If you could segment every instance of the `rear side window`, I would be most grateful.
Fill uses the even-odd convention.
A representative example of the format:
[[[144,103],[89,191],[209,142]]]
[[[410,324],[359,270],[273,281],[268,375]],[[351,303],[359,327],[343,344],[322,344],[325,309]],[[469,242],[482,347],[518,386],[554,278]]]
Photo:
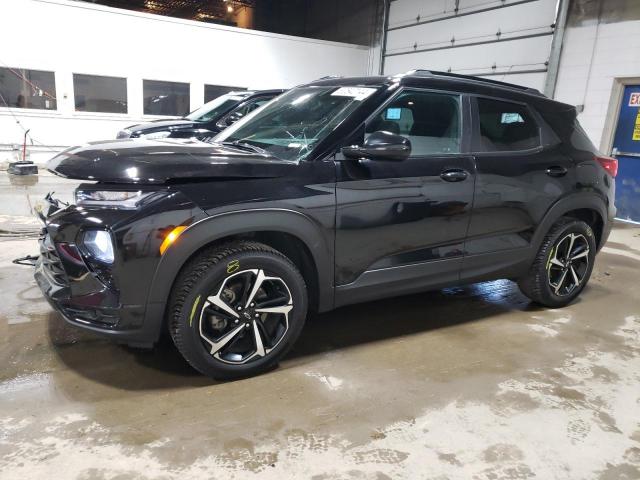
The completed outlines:
[[[479,131],[476,140],[476,150],[481,152],[526,150],[540,146],[540,130],[528,108],[520,104],[484,98],[477,98],[479,122]]]
[[[410,140],[412,145],[411,157],[448,153],[459,153],[461,132],[460,123],[460,101],[458,96],[446,94],[428,92],[408,91],[400,94],[383,109],[381,113],[371,119],[366,126],[366,135],[379,131],[386,131],[404,136]]]

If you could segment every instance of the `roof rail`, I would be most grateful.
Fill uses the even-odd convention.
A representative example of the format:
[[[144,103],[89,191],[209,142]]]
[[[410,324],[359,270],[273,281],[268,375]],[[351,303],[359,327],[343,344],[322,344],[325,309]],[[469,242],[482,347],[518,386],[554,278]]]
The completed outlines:
[[[539,90],[532,88],[510,83],[488,79],[482,77],[445,72],[421,69],[415,69],[407,72],[405,75],[412,75],[428,77],[439,77],[439,76],[456,78],[463,80],[480,83],[484,83],[522,91],[536,95],[543,96],[543,95]]]

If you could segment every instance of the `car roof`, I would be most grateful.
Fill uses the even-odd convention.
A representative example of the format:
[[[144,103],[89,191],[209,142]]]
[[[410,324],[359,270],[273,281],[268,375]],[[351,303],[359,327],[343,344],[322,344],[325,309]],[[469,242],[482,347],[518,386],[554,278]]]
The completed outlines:
[[[530,103],[545,103],[560,106],[564,109],[574,107],[550,99],[536,89],[519,85],[476,76],[470,76],[431,70],[412,70],[405,73],[389,76],[346,77],[328,76],[314,81],[304,86],[353,86],[376,87],[396,85],[421,88],[434,88],[459,92],[502,97],[506,99],[517,100]]]

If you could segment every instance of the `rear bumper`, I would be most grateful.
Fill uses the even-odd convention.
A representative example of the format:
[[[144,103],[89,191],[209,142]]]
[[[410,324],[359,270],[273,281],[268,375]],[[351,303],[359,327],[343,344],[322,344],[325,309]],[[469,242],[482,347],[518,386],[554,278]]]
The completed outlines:
[[[598,251],[604,246],[608,239],[612,230],[614,223],[614,221],[613,216],[606,221],[605,222],[603,226],[602,233],[599,244],[597,247]]]

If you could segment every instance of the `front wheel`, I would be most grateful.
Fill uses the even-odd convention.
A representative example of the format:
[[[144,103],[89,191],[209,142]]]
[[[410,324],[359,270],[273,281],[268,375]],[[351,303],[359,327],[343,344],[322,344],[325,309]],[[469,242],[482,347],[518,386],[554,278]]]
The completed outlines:
[[[572,302],[580,293],[588,282],[594,265],[596,250],[595,238],[591,227],[582,221],[567,217],[562,217],[552,228],[545,238],[533,264],[527,275],[519,280],[518,284],[523,293],[535,302],[547,307],[556,308],[562,307]]]
[[[172,293],[169,323],[170,332],[176,346],[188,362],[201,373],[219,379],[228,379],[253,375],[273,367],[286,353],[301,333],[307,312],[307,292],[303,278],[293,263],[278,251],[257,242],[240,242],[205,251],[189,263],[180,274]]]

